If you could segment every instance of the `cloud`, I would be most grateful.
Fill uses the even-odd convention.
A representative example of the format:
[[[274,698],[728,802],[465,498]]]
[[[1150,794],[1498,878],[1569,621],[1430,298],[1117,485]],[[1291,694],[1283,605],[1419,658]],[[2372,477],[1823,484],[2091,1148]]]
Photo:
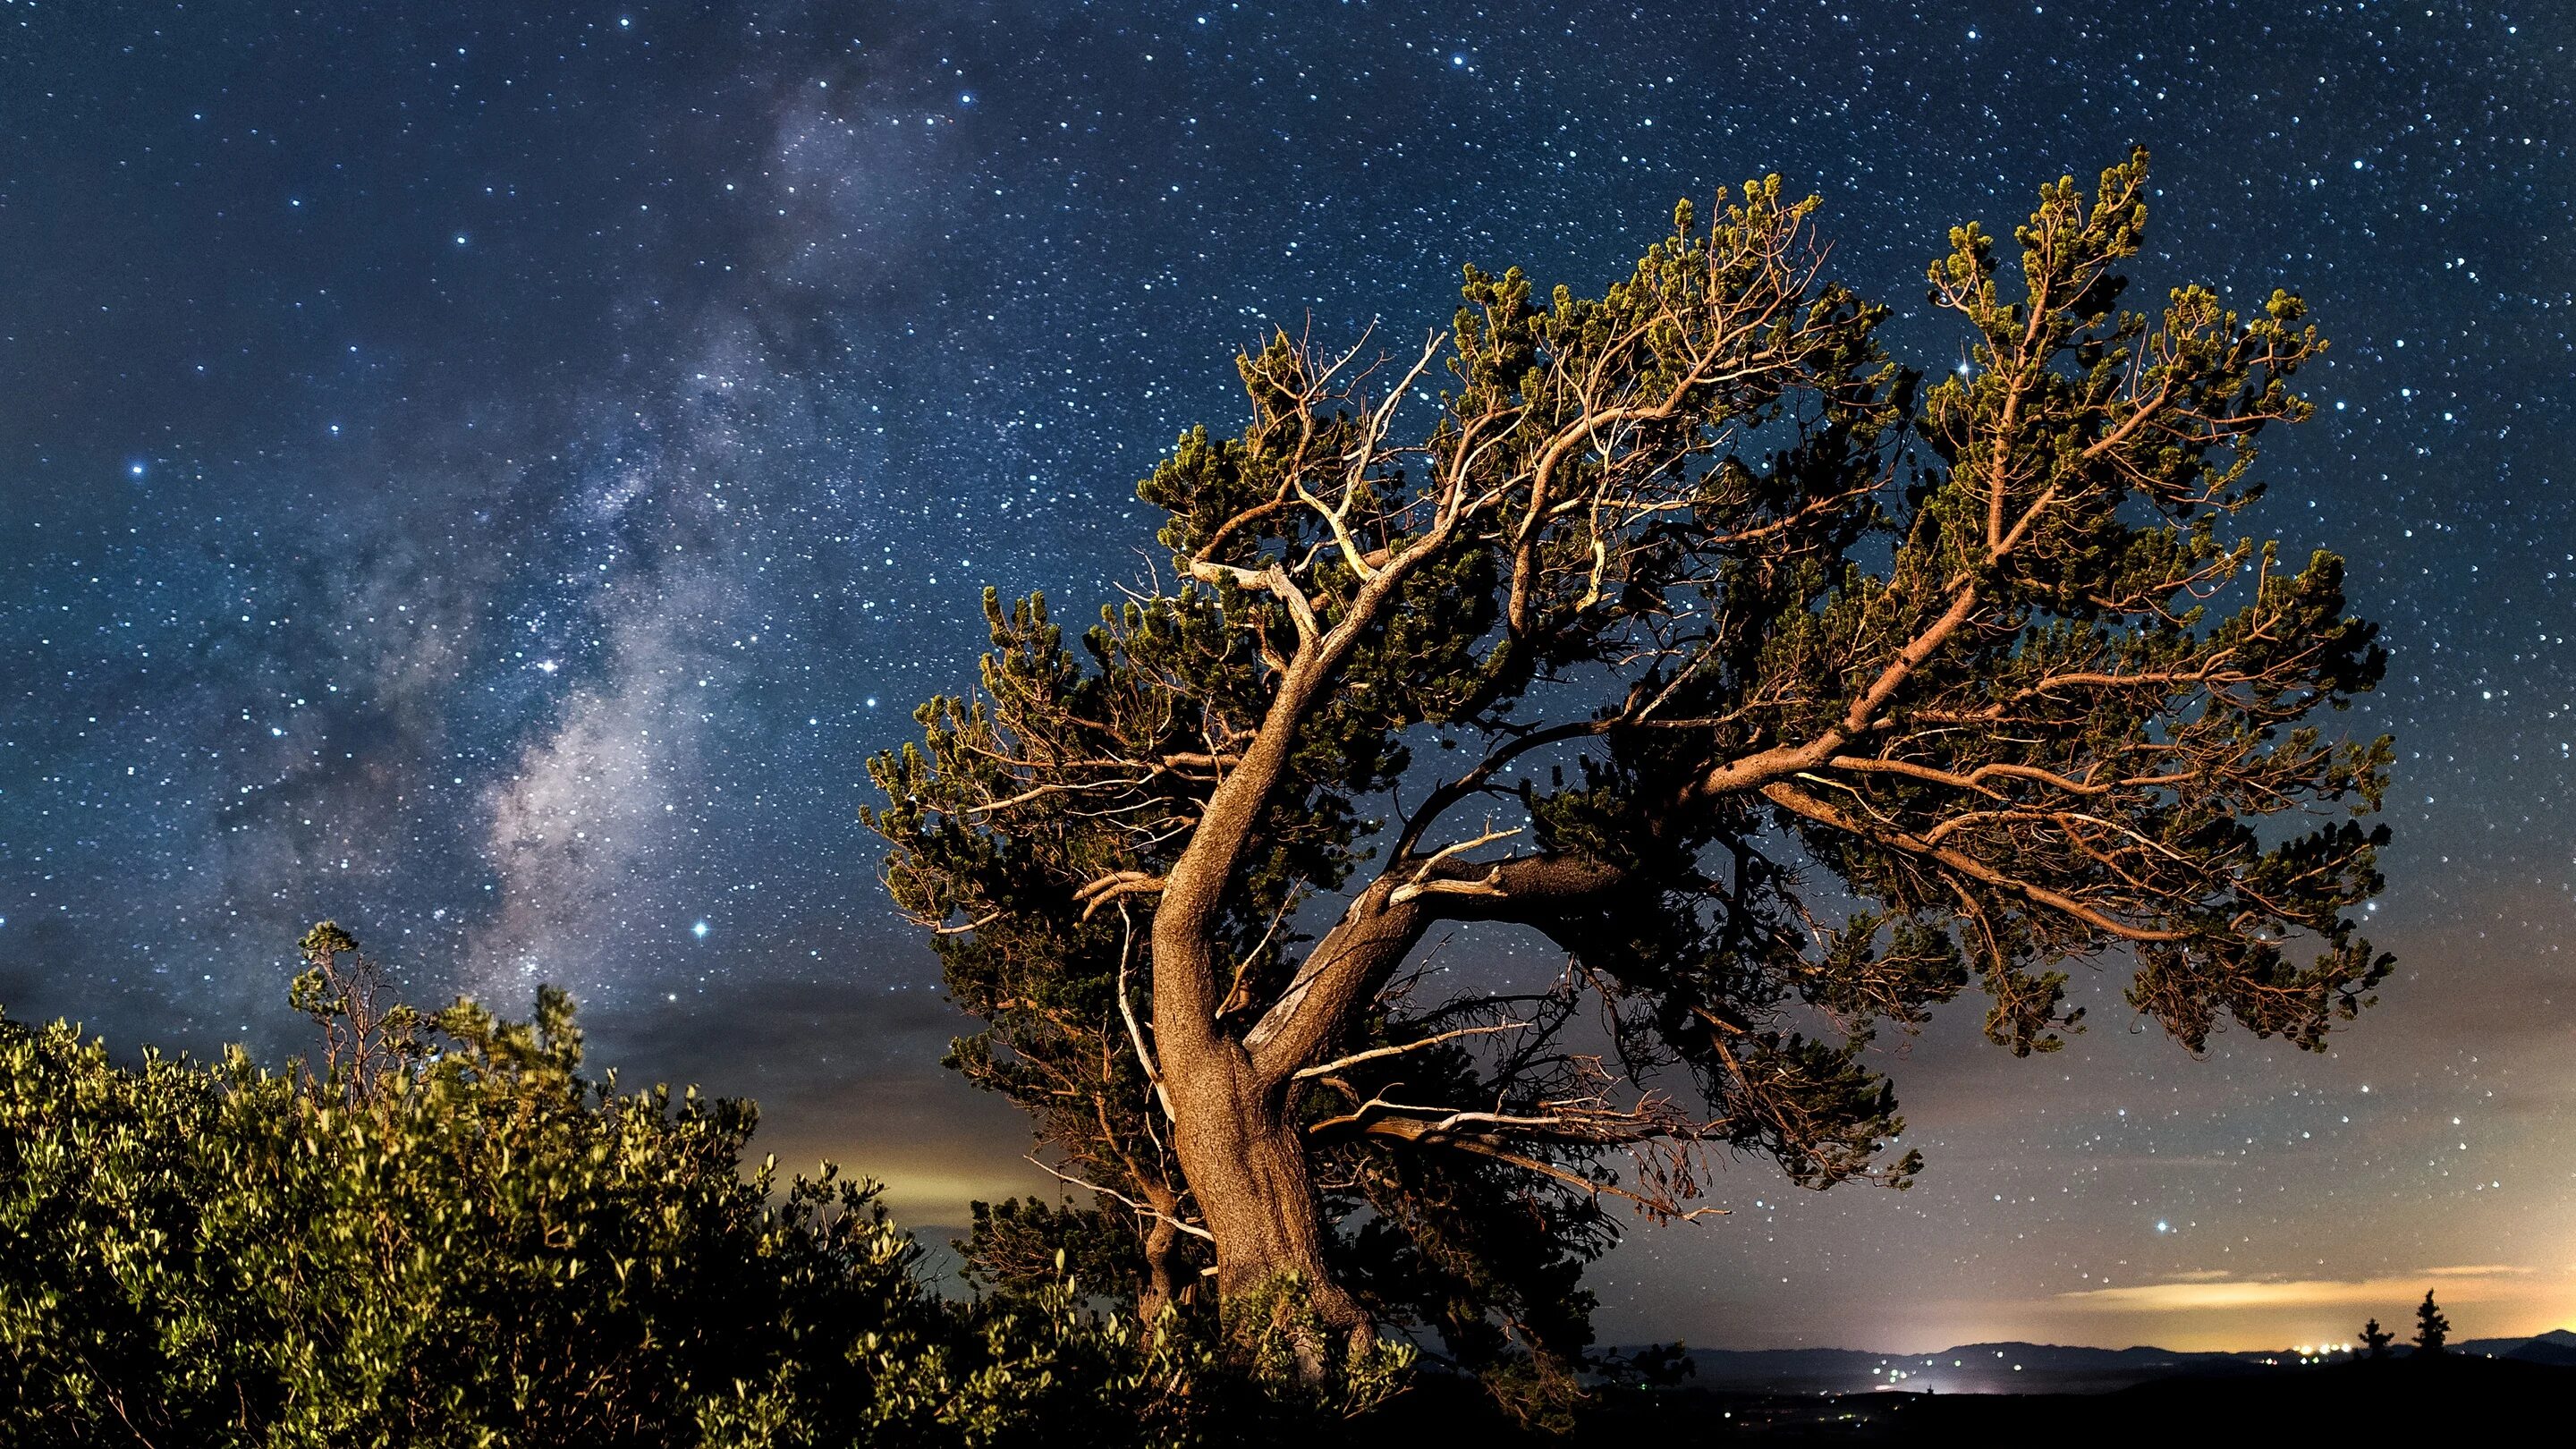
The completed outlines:
[[[2127,1313],[2183,1313],[2222,1310],[2341,1307],[2403,1302],[2418,1296],[2432,1279],[2447,1302],[2478,1303],[2530,1297],[2537,1286],[2532,1269],[2509,1265],[2480,1264],[2426,1267],[2409,1275],[2359,1279],[2245,1279],[2208,1271],[2177,1275],[2168,1281],[2079,1291],[2057,1295],[2056,1305],[2083,1311]]]

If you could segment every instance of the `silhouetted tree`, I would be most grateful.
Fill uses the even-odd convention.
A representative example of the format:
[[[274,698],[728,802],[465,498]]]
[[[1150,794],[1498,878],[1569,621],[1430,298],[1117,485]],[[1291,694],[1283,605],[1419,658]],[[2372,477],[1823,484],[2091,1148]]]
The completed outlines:
[[[1193,429],[1141,485],[1171,562],[1072,645],[1036,596],[1008,608],[990,591],[980,697],[929,700],[920,744],[873,760],[893,898],[936,936],[952,998],[986,1023],[950,1060],[1031,1109],[1055,1169],[1132,1227],[1149,1309],[1211,1267],[1226,1304],[1273,1304],[1284,1280],[1352,1346],[1379,1315],[1414,1316],[1468,1341],[1491,1329],[1554,1355],[1589,1332],[1563,1296],[1607,1235],[1605,1196],[1659,1217],[1693,1214],[1711,1150],[1766,1155],[1801,1185],[1910,1178],[1893,1093],[1862,1053],[1981,978],[1990,1037],[2018,1054],[2059,1046],[2068,960],[2132,959],[2129,1001],[2195,1052],[2224,1018],[2313,1049],[2389,969],[2355,929],[2385,833],[2344,817],[2286,833],[2263,817],[2377,809],[2391,747],[2329,741],[2306,719],[2375,686],[2385,663],[2372,626],[2346,614],[2340,558],[2284,567],[2277,545],[2235,531],[2260,431],[2312,413],[2290,379],[2325,346],[2286,291],[2244,316],[2188,285],[2151,316],[2117,307],[2147,211],[2143,152],[2083,196],[2071,178],[2042,190],[2009,295],[1990,238],[1969,223],[1931,270],[1931,303],[1965,325],[1963,359],[1928,390],[1883,350],[1884,307],[1832,281],[1805,202],[1762,180],[1700,227],[1686,203],[1629,276],[1592,298],[1470,268],[1456,325],[1389,364],[1282,334],[1239,362],[1251,418],[1233,437]],[[1422,962],[1424,944],[1468,922],[1538,931],[1568,958],[1555,983],[1515,991]]]
[[[2428,1289],[2425,1299],[2415,1311],[2418,1325],[2413,1342],[2419,1352],[2427,1354],[2445,1353],[2450,1324],[2436,1305],[2433,1291]]]
[[[2361,1332],[2361,1340],[2365,1347],[2366,1356],[2373,1359],[2384,1358],[2389,1345],[2394,1339],[2394,1334],[2382,1328],[2375,1316],[2367,1321]]]

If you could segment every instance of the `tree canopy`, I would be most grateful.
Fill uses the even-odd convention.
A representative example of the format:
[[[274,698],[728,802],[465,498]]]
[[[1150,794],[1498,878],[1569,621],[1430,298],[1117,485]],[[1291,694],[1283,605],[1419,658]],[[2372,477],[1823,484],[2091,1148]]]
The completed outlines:
[[[1281,333],[1237,360],[1249,414],[1234,430],[1190,429],[1140,487],[1169,560],[1071,639],[1042,598],[984,601],[992,639],[976,691],[923,705],[921,742],[873,761],[893,898],[934,934],[954,1000],[984,1024],[955,1044],[953,1065],[1033,1110],[1046,1161],[1090,1206],[988,1212],[977,1246],[998,1274],[1045,1243],[1125,1241],[1133,1288],[1150,1309],[1212,1275],[1229,1306],[1290,1280],[1355,1345],[1382,1319],[1434,1325],[1462,1358],[1560,1370],[1589,1338],[1576,1275],[1614,1230],[1605,1202],[1665,1217],[1703,1212],[1709,1153],[1765,1157],[1800,1185],[1905,1181],[1919,1168],[1870,1043],[1978,985],[1989,1037],[2015,1053],[2055,1050],[2082,1014],[2066,995],[2068,962],[2126,965],[2130,1004],[2195,1052],[2226,1022],[2310,1048],[2365,1003],[2390,964],[2356,930],[2375,871],[2389,743],[2330,739],[2311,718],[2374,687],[2385,661],[2327,552],[2295,565],[2241,525],[2261,433],[2311,414],[2292,380],[2326,346],[2287,290],[2244,312],[2189,284],[2148,312],[2121,306],[2148,216],[2145,155],[2043,188],[2008,267],[1977,223],[1952,228],[1928,296],[1960,329],[1960,362],[1931,376],[1889,355],[1886,306],[1836,280],[1815,212],[1770,177],[1676,214],[1629,274],[1593,296],[1469,266],[1455,322],[1394,354]],[[1429,970],[1424,944],[1457,927],[1539,932],[1566,963],[1550,981]]]

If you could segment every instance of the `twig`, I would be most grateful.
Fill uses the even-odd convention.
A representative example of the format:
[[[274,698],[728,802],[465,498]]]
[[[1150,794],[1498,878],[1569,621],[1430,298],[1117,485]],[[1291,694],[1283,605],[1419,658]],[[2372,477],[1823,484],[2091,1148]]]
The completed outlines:
[[[1410,1042],[1361,1051],[1321,1065],[1305,1068],[1292,1074],[1292,1080],[1304,1080],[1326,1076],[1367,1061],[1384,1059],[1454,1039],[1526,1028],[1532,1023],[1515,1021],[1492,1025],[1463,1028],[1438,1033]]]
[[[1124,932],[1117,984],[1120,1011],[1143,1069],[1167,1118],[1177,1122],[1170,1099],[1153,1054],[1146,1044],[1128,994],[1129,963],[1132,952],[1132,919],[1123,900],[1119,906]]]
[[[1214,1242],[1214,1235],[1205,1228],[1160,1211],[1125,1194],[1063,1172],[1031,1154],[1023,1158],[1067,1184],[1097,1193],[1116,1200],[1141,1214],[1166,1222],[1180,1231]]]

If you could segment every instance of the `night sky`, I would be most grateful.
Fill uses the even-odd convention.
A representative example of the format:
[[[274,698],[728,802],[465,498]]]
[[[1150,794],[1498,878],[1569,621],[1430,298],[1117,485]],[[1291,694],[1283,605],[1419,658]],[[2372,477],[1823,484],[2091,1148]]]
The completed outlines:
[[[1180,428],[1242,415],[1229,357],[1277,323],[1331,337],[1445,324],[1464,260],[1597,290],[1659,232],[1675,198],[1771,171],[1822,194],[1840,276],[1899,308],[1892,337],[1924,369],[1956,363],[1961,332],[1923,304],[1922,267],[1962,219],[2008,235],[2039,183],[2154,148],[2157,186],[2137,297],[2203,279],[2241,303],[2300,289],[2335,348],[2308,381],[2320,415],[2272,444],[2254,528],[2351,555],[2355,606],[2387,627],[2389,683],[2337,726],[2399,738],[2389,878],[2371,933],[2402,958],[2383,1003],[2319,1057],[2232,1034],[2197,1062],[2130,1018],[2112,969],[2079,979],[2091,1027],[2059,1057],[2018,1061],[1980,1043],[1964,1001],[1893,1064],[1927,1173],[1912,1192],[1800,1193],[1752,1163],[1717,1179],[1733,1217],[1641,1232],[1595,1272],[1605,1338],[1920,1349],[1980,1338],[2245,1347],[2339,1339],[2436,1287],[2467,1338],[2576,1322],[2576,662],[2575,9],[2375,3],[1456,5],[225,3],[0,0],[0,1002],[15,1018],[74,1016],[126,1047],[297,1049],[283,1001],[293,940],[318,917],[349,925],[423,1002],[470,990],[519,1011],[540,979],[577,994],[599,1064],[761,1099],[767,1148],[880,1175],[907,1223],[959,1223],[965,1199],[1032,1187],[1020,1119],[936,1066],[953,1030],[930,953],[879,891],[863,759],[905,738],[914,701],[971,682],[980,587],[1044,588],[1076,617],[1160,559],[1133,485]],[[1487,941],[1497,971],[1553,972],[1534,944]]]

